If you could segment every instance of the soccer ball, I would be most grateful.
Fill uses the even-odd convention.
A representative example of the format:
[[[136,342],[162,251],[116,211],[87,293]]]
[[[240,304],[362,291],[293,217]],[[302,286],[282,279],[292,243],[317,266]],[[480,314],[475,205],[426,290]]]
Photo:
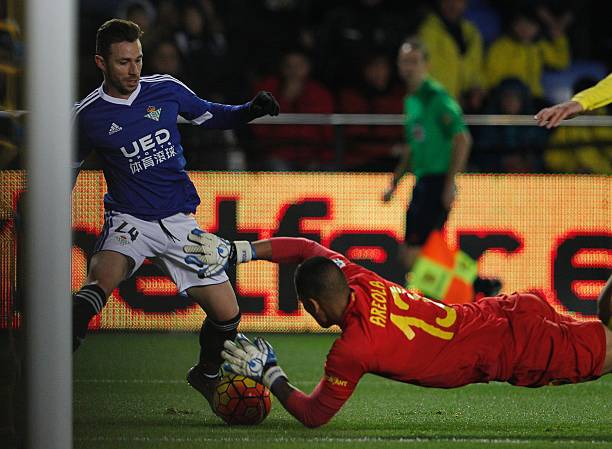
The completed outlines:
[[[252,379],[244,376],[232,374],[224,374],[224,375],[214,391],[213,400],[213,404],[216,414],[224,420],[228,425],[255,425],[261,423],[269,413],[271,409],[271,396],[268,388]]]

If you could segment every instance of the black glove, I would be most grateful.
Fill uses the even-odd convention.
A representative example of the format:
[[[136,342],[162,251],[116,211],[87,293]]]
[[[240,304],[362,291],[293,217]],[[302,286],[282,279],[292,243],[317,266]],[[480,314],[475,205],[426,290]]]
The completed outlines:
[[[249,121],[262,116],[269,115],[274,116],[278,115],[280,110],[278,102],[270,92],[264,91],[260,91],[251,101],[248,109]]]

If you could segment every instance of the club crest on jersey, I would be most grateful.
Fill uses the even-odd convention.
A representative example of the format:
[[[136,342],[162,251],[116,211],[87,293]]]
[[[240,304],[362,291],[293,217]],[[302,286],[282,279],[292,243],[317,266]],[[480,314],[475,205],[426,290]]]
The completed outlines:
[[[147,114],[144,115],[145,118],[147,118],[151,119],[155,121],[159,121],[162,109],[163,108],[156,109],[156,107],[154,106],[149,106],[147,109]]]

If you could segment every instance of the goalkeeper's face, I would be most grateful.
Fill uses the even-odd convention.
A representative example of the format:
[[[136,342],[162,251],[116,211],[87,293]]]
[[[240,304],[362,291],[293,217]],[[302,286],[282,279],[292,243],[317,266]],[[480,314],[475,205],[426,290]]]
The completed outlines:
[[[307,313],[308,313],[314,318],[318,325],[324,328],[328,328],[335,324],[339,324],[331,319],[329,313],[321,303],[313,299],[305,299],[307,300],[300,299]]]

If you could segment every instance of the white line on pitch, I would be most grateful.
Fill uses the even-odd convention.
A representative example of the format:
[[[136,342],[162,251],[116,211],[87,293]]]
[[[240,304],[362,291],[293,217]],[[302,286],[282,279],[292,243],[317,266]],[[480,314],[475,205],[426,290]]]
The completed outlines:
[[[343,437],[274,437],[270,438],[259,435],[253,438],[249,437],[188,438],[162,437],[157,438],[143,437],[92,437],[76,438],[77,441],[135,442],[165,442],[176,443],[191,442],[195,443],[216,442],[259,442],[282,443],[302,442],[309,443],[315,442],[346,443],[394,442],[407,443],[432,442],[472,443],[495,444],[530,444],[536,441],[543,441],[553,444],[561,443],[566,444],[606,444],[610,441],[598,440],[585,441],[577,440],[544,440],[522,439],[500,438],[476,438],[422,437],[400,437],[396,438],[364,437],[355,438]]]

